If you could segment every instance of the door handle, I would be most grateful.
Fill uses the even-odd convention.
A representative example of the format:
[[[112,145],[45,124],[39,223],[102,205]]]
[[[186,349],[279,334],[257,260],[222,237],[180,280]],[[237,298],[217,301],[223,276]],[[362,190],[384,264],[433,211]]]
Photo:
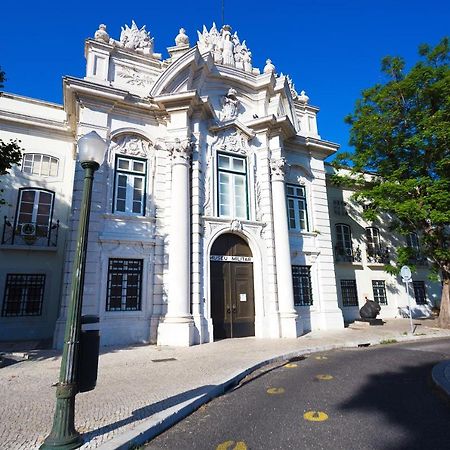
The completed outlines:
[[[236,305],[233,305],[232,307],[232,311],[235,312],[236,312],[237,308],[236,309]]]
[[[227,306],[226,311],[229,315],[231,312],[231,311],[230,307],[228,307]]]

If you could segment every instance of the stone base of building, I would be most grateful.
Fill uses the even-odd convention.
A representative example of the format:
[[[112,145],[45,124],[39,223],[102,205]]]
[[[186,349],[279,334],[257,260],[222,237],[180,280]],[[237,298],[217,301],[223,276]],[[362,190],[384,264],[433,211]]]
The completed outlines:
[[[344,329],[344,321],[341,309],[336,310],[324,311],[315,312],[311,312],[311,318],[310,316],[312,330],[329,330]]]
[[[296,313],[280,313],[280,338],[297,338],[303,334],[303,329],[301,321]]]
[[[194,345],[194,323],[192,319],[186,318],[165,318],[164,321],[159,324],[157,335],[157,345],[180,347],[186,347]]]

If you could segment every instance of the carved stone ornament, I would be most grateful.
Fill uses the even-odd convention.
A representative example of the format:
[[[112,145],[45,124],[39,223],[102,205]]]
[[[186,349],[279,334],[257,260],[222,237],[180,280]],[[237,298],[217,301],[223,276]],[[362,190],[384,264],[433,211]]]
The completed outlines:
[[[139,29],[133,20],[131,28],[127,25],[121,28],[121,33],[119,42],[116,42],[117,45],[126,49],[135,51],[142,54],[147,55],[153,56],[154,39],[150,37],[150,33],[146,31],[145,25]]]
[[[270,160],[270,166],[272,178],[273,179],[279,180],[283,180],[284,178],[286,167],[286,160],[283,156],[279,158],[273,159]]]
[[[190,45],[189,41],[189,37],[186,35],[186,31],[184,28],[180,28],[179,32],[180,33],[176,36],[175,41],[177,47],[184,46],[188,46]]]
[[[306,94],[304,90],[303,89],[298,97],[298,100],[303,103],[308,104],[309,100],[309,98]]]
[[[251,53],[247,47],[245,40],[241,43],[237,33],[231,34],[231,27],[228,25],[224,25],[219,32],[217,28],[214,22],[209,32],[204,25],[202,33],[198,32],[198,48],[201,53],[210,52],[213,56],[215,63],[234,67],[245,71],[245,72],[253,73],[252,61],[252,57]]]
[[[94,36],[95,40],[102,41],[108,43],[109,43],[110,39],[110,37],[106,30],[106,25],[104,24],[100,24],[98,29],[95,33]]]
[[[186,139],[182,140],[176,137],[173,141],[166,141],[166,148],[169,152],[173,163],[189,163],[190,158],[192,153],[192,143],[190,139]]]
[[[266,64],[263,70],[264,73],[274,73],[275,71],[275,67],[270,59],[267,59],[266,62]]]
[[[289,75],[287,75],[286,78],[290,91],[291,95],[294,100],[298,98],[299,95],[298,94],[295,88],[295,86],[292,79],[291,79]]]
[[[122,135],[115,138],[111,144],[111,150],[125,155],[143,157],[148,157],[150,148],[153,144],[149,141],[145,140],[140,137],[133,135]]]
[[[237,116],[240,103],[236,96],[237,94],[236,89],[230,88],[227,94],[223,97],[222,101],[222,105],[221,120],[223,121],[233,119]]]
[[[148,76],[143,75],[139,73],[139,72],[136,68],[120,67],[117,73],[118,77],[123,79],[127,84],[134,86],[146,87],[152,84],[152,79]]]
[[[236,219],[233,219],[230,223],[230,231],[236,232],[240,232],[243,230],[243,226],[240,220]]]
[[[235,129],[232,130],[228,129],[221,133],[218,141],[215,147],[223,151],[226,151],[243,155],[248,155],[250,148],[248,142],[248,137],[243,133],[239,130]]]

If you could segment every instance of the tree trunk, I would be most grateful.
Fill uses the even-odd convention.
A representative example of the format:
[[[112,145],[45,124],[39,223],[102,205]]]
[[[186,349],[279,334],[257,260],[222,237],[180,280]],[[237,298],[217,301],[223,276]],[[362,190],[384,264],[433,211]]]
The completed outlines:
[[[450,328],[450,275],[447,271],[443,271],[442,278],[443,276],[442,294],[440,307],[440,311],[438,321],[438,326],[442,328]]]

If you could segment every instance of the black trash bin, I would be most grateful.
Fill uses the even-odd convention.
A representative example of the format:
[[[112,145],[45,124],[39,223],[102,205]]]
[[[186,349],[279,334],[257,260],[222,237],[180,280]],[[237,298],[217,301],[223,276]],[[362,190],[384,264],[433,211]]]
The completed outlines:
[[[96,384],[98,369],[99,352],[100,336],[99,329],[94,329],[84,330],[83,325],[99,323],[99,317],[94,315],[84,315],[81,319],[82,328],[80,338],[80,349],[78,363],[78,392],[85,392],[95,389]]]

